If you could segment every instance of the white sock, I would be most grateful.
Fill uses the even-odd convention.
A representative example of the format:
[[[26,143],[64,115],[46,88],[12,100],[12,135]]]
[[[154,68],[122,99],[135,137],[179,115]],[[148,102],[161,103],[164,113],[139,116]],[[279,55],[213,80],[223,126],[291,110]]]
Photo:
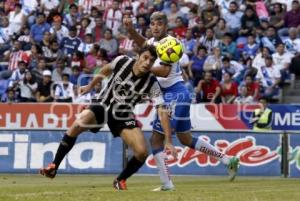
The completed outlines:
[[[174,187],[174,186],[171,179],[169,172],[169,168],[168,168],[166,160],[166,156],[165,152],[161,151],[160,151],[155,154],[154,153],[154,158],[158,169],[159,171],[160,180],[161,180],[163,187],[170,188]]]
[[[204,153],[210,156],[212,156],[220,161],[225,165],[228,165],[229,163],[230,158],[226,156],[226,155],[222,153],[213,146],[206,141],[200,138],[197,138],[197,141],[195,145],[195,149]]]

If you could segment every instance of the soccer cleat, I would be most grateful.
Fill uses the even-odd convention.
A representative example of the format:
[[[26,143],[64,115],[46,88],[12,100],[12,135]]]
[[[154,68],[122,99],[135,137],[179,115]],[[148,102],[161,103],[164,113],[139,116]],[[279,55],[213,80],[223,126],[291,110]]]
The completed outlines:
[[[228,170],[229,178],[230,181],[234,181],[235,178],[237,174],[239,166],[239,159],[235,157],[232,157],[229,162],[228,167],[227,165]]]
[[[52,179],[55,177],[57,172],[56,165],[52,163],[51,163],[45,168],[40,169],[39,173],[44,176]]]
[[[117,190],[127,190],[126,181],[124,180],[120,180],[120,181],[116,179],[113,181],[113,187]]]
[[[161,186],[152,190],[153,192],[164,191],[175,191],[175,187],[174,186],[172,187],[167,187]]]

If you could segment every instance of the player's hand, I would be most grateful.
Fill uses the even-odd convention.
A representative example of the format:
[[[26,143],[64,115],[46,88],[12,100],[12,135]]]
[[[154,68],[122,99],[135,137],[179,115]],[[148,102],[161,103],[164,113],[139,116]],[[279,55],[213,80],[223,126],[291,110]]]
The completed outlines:
[[[177,155],[178,157],[177,152],[175,148],[171,143],[167,142],[165,144],[165,150],[169,150],[170,151],[172,156],[176,159],[177,159]]]
[[[123,21],[124,27],[125,25],[126,30],[130,30],[134,29],[133,23],[131,18],[124,18]]]
[[[90,92],[91,89],[89,85],[85,85],[87,86],[83,86],[79,88],[79,95],[83,95],[89,92]]]

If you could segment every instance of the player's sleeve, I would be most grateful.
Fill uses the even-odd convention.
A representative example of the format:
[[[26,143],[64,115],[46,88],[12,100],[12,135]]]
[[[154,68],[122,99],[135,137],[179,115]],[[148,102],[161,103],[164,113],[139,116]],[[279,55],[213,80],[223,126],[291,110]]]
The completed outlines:
[[[160,105],[164,105],[164,101],[162,92],[160,87],[157,81],[156,81],[151,88],[149,96],[150,97],[152,101],[154,106],[156,107]]]

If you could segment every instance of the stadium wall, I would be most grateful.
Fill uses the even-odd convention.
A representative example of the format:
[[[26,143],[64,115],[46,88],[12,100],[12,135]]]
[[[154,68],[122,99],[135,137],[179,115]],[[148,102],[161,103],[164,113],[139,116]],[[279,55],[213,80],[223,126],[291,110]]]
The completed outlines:
[[[191,111],[194,116],[196,110],[201,116],[193,119],[193,134],[210,142],[229,155],[239,155],[241,162],[240,175],[281,176],[300,177],[300,127],[300,106],[294,105],[270,105],[274,112],[273,131],[258,133],[251,131],[251,127],[247,122],[247,118],[256,106],[220,105],[216,106],[208,105],[193,105]],[[43,104],[39,105],[33,104],[0,104],[0,173],[36,173],[38,169],[52,161],[60,140],[64,133],[63,130],[68,127],[85,106],[81,105],[55,104]],[[117,173],[121,171],[123,163],[130,156],[130,152],[125,151],[122,141],[117,138],[112,138],[106,127],[98,134],[87,133],[80,136],[74,148],[63,162],[60,168],[61,173]],[[168,154],[168,160],[172,174],[213,175],[226,175],[226,168],[214,159],[203,154],[181,146],[175,137],[174,142],[179,153],[178,159],[174,160]],[[142,105],[136,112],[137,118],[142,126],[146,137],[150,137],[151,124],[153,109],[151,105]],[[157,172],[152,155],[150,155],[139,173],[152,174]]]

